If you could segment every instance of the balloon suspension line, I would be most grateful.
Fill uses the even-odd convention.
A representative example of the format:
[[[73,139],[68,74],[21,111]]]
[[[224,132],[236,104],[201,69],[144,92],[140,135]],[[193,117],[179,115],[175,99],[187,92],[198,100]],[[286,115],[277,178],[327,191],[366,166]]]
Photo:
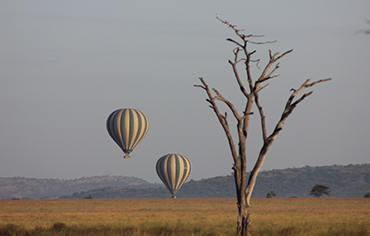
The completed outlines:
[[[131,156],[130,158],[129,153],[125,153],[124,159],[131,159]]]

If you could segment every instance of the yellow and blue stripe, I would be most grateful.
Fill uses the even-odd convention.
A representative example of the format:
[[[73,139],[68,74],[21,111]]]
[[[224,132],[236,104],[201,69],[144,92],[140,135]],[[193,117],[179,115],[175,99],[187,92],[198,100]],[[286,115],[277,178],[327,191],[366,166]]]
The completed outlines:
[[[192,170],[192,165],[189,159],[182,155],[178,154],[168,154],[163,156],[157,161],[156,168],[157,173],[159,177],[172,194],[173,195],[178,191],[186,180],[190,175]]]
[[[110,116],[108,117],[106,126],[109,134],[112,138],[124,152],[127,156],[145,136],[149,129],[149,123],[148,119],[144,113],[138,110],[134,109],[127,109],[119,109],[110,114]]]

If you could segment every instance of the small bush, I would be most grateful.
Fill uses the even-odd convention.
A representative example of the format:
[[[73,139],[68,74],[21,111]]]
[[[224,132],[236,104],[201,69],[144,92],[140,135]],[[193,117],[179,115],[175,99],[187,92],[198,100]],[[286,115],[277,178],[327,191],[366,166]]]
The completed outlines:
[[[62,231],[63,230],[67,227],[64,223],[60,222],[57,222],[53,224],[52,229],[58,232]]]
[[[269,191],[271,192],[267,193],[266,198],[271,198],[276,196],[276,193],[273,191]]]

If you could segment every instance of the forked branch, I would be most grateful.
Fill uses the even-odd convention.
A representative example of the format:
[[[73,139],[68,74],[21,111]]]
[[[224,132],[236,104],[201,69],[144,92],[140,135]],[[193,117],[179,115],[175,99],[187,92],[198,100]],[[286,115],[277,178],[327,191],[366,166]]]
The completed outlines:
[[[244,59],[238,59],[238,56],[241,49],[239,48],[237,48],[233,50],[234,54],[234,61],[229,60],[229,63],[232,67],[234,74],[234,75],[236,79],[238,84],[241,91],[244,95],[244,96],[248,98],[249,96],[248,92],[245,89],[240,77],[239,73],[237,69],[237,64]]]
[[[249,205],[252,192],[259,172],[265,159],[268,150],[282,129],[284,123],[289,116],[300,102],[301,102],[307,97],[313,93],[313,91],[303,94],[299,99],[294,102],[293,101],[296,96],[305,89],[313,86],[317,84],[331,80],[331,78],[326,78],[328,79],[323,79],[310,83],[310,79],[306,80],[297,90],[293,89],[293,93],[289,97],[284,110],[281,117],[272,133],[267,137],[266,134],[266,129],[265,118],[263,110],[258,100],[258,94],[255,99],[260,113],[262,125],[262,131],[263,135],[264,143],[260,151],[258,158],[252,171],[249,178],[246,190],[246,199],[247,205]]]
[[[215,101],[216,100],[220,100],[226,103],[232,111],[235,117],[236,114],[240,119],[241,119],[237,112],[236,113],[236,109],[230,102],[223,98],[223,97],[218,91],[214,89],[214,91],[217,95],[218,96],[213,96],[208,86],[202,77],[199,78],[200,82],[201,80],[202,85],[194,85],[195,87],[199,87],[205,90],[208,96],[207,102],[209,102],[211,107],[215,113],[220,123],[223,128],[228,140],[229,145],[232,155],[234,162],[237,162],[237,158],[238,156],[234,143],[233,139],[230,132],[229,126],[227,120],[227,113],[224,115],[221,114]]]
[[[271,50],[269,50],[269,54],[270,58],[269,61],[265,67],[259,78],[257,79],[255,87],[256,85],[272,78],[277,77],[277,75],[273,75],[279,67],[279,63],[277,63],[270,73],[269,71],[270,69],[275,63],[286,55],[292,52],[293,50],[291,49],[279,55],[279,52],[278,52],[273,55],[272,54]]]
[[[248,38],[257,37],[264,37],[264,35],[257,35],[251,34],[247,35],[240,33],[244,31],[244,29],[239,29],[238,30],[237,25],[233,25],[227,21],[226,20],[222,20],[217,14],[216,17],[216,18],[224,24],[228,26],[233,29],[237,36],[245,42],[247,41],[253,44],[267,44],[276,42],[276,40],[272,41],[256,42],[248,40]],[[232,42],[242,47],[241,44],[232,39],[228,38],[227,40]]]

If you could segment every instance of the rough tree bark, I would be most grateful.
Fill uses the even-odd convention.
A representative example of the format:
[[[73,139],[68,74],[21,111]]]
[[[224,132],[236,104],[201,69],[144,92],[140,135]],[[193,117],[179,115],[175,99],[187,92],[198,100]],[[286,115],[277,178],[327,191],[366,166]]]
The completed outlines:
[[[256,63],[258,64],[259,60],[252,60],[252,55],[257,51],[250,51],[246,48],[251,44],[262,44],[273,43],[274,41],[257,42],[250,40],[257,37],[262,37],[253,34],[247,35],[242,33],[243,29],[238,29],[236,25],[233,25],[226,21],[222,20],[217,15],[217,19],[231,28],[236,34],[238,41],[230,38],[226,39],[237,46],[233,51],[234,57],[229,63],[233,70],[234,76],[241,92],[246,98],[245,108],[240,115],[235,106],[230,101],[223,97],[219,91],[215,89],[210,89],[203,78],[199,78],[201,83],[193,86],[204,89],[208,97],[206,100],[215,113],[226,135],[234,163],[233,167],[236,189],[238,213],[237,224],[237,236],[244,236],[250,235],[250,216],[249,212],[250,200],[256,181],[259,172],[265,159],[268,150],[280,132],[286,120],[296,107],[300,103],[312,93],[312,91],[305,93],[296,99],[297,95],[307,88],[311,87],[319,83],[330,80],[330,78],[312,82],[308,79],[297,89],[291,89],[292,93],[288,99],[284,109],[280,118],[271,134],[267,134],[266,127],[265,113],[259,100],[259,95],[262,89],[269,85],[265,82],[276,77],[275,73],[279,66],[278,61],[286,55],[292,52],[292,49],[281,54],[269,52],[269,60],[261,72],[260,76],[256,79],[252,79],[250,68],[251,63]],[[257,107],[259,115],[263,140],[263,144],[260,150],[259,155],[247,181],[246,167],[247,157],[246,143],[249,131],[250,119],[253,114],[252,109],[253,105]],[[216,102],[219,101],[227,105],[236,120],[236,125],[238,141],[237,148],[230,131],[227,113],[221,113]],[[237,68],[237,64],[244,62],[245,74],[243,80]]]

